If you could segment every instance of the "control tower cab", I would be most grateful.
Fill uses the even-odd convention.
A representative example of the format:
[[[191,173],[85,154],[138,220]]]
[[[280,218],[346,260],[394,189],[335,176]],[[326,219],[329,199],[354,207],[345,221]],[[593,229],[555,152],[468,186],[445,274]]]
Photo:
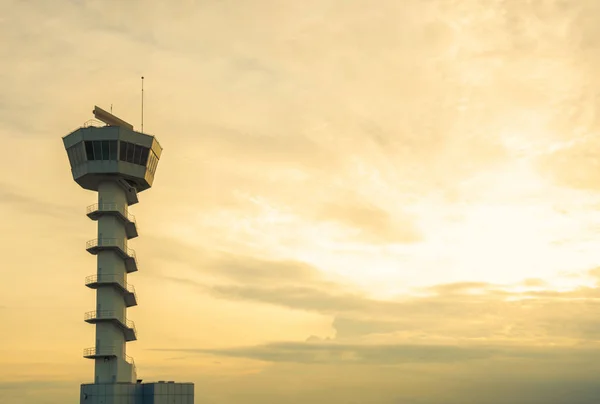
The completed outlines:
[[[98,191],[100,183],[107,181],[119,181],[128,193],[129,204],[137,203],[137,193],[146,190],[152,186],[158,162],[162,153],[162,149],[155,137],[135,131],[132,125],[120,119],[96,106],[93,112],[96,118],[108,125],[104,126],[93,126],[89,123],[62,138],[68,155],[74,180],[84,189]]]

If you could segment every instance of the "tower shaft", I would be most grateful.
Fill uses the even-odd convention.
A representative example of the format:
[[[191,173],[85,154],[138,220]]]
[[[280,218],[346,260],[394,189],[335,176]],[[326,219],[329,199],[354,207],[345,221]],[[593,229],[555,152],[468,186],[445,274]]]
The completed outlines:
[[[114,318],[118,321],[101,321],[96,323],[96,353],[111,353],[111,356],[96,356],[95,361],[95,383],[134,382],[135,378],[131,363],[128,363],[126,353],[126,338],[122,325],[128,326],[126,302],[120,287],[128,285],[125,261],[115,249],[98,250],[97,259],[97,279],[101,286],[97,287],[96,298],[96,310],[98,317]],[[128,206],[125,191],[116,181],[104,181],[99,184],[98,191],[98,211],[106,213],[99,216],[97,237],[98,245],[112,245],[121,246],[126,254],[128,250],[127,243],[128,239],[124,222],[118,218],[118,211],[128,217]]]

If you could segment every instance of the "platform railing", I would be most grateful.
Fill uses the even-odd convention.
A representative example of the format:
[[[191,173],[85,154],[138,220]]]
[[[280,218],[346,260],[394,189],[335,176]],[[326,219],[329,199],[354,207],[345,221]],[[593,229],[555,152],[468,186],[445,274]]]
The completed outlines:
[[[126,247],[125,251],[127,255],[131,257],[132,258],[137,261],[136,255],[134,250]]]
[[[134,322],[125,318],[125,320],[114,311],[112,310],[104,310],[102,311],[89,311],[84,314],[84,320],[101,319],[116,319],[126,326],[128,328],[133,329],[133,330],[137,336],[137,331]]]
[[[112,346],[102,347],[99,349],[95,347],[85,348],[83,351],[83,357],[98,356],[118,356],[116,347]],[[133,367],[134,372],[136,372],[136,367],[134,359],[130,356],[126,354],[123,354],[124,360],[128,363]]]
[[[96,119],[90,119],[86,121],[80,126],[75,127],[71,132],[75,131],[82,128],[95,127],[102,127],[109,126],[107,124]]]
[[[123,239],[113,238],[101,238],[97,239],[94,239],[86,242],[86,250],[95,247],[116,247],[121,249],[125,254],[134,259],[136,259],[136,255],[134,250],[127,247],[126,243]]]
[[[87,215],[96,211],[105,212],[113,212],[115,211],[120,213],[128,220],[133,223],[137,225],[136,221],[135,216],[129,213],[127,207],[114,203],[96,203],[87,207]]]
[[[137,374],[137,369],[133,358],[130,356],[126,354],[124,354],[124,357],[125,361],[131,365],[133,369],[133,373],[136,374]]]
[[[83,355],[84,357],[89,356],[104,356],[117,355],[116,349],[113,345],[108,347],[102,347],[99,349],[95,347],[85,348],[83,351]]]
[[[130,356],[126,354],[124,354],[124,358],[126,362],[127,362],[133,366],[135,367],[135,363],[134,359]]]
[[[111,310],[106,310],[102,311],[89,311],[84,314],[84,320],[99,319],[110,319],[114,318],[119,319],[119,317],[117,316],[115,311]]]
[[[109,126],[104,122],[100,121],[96,119],[90,119],[85,122],[84,121],[83,127],[86,128],[91,126],[94,127],[100,127]]]
[[[136,292],[134,286],[126,282],[123,275],[111,274],[103,274],[97,275],[90,275],[85,278],[85,284],[86,286],[90,284],[97,283],[117,283],[123,287],[126,290],[131,293],[137,298]]]
[[[125,323],[128,328],[133,329],[134,332],[136,336],[138,335],[137,332],[135,325],[136,324],[132,321],[127,319],[125,319]]]

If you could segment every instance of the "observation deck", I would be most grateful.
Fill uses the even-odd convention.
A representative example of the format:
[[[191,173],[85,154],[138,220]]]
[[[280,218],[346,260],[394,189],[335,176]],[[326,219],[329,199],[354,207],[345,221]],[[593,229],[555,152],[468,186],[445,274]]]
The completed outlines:
[[[127,208],[120,207],[113,203],[104,203],[100,204],[96,203],[87,207],[87,211],[86,213],[89,218],[95,221],[104,215],[110,215],[114,216],[123,222],[128,240],[139,236],[138,233],[137,223],[134,216],[128,213]]]
[[[128,342],[137,340],[137,331],[134,322],[130,320],[120,318],[115,311],[109,310],[102,311],[92,311],[85,313],[84,317],[84,321],[91,324],[96,324],[100,322],[108,322],[113,324],[119,328],[123,331],[125,337],[125,341]]]
[[[123,277],[115,274],[102,274],[100,275],[91,275],[85,278],[85,285],[92,289],[96,289],[102,286],[113,286],[121,293],[124,299],[126,307],[137,306],[137,297],[134,286],[126,282]]]
[[[85,358],[92,359],[110,357],[118,357],[118,353],[116,347],[104,347],[100,348],[92,347],[83,349],[83,357]],[[135,365],[133,358],[125,354],[124,357],[125,361],[130,364]]]
[[[118,358],[118,353],[115,347],[103,347],[101,348],[91,347],[83,349],[83,357],[88,359],[109,358]],[[136,371],[136,367],[134,359],[130,356],[124,353],[123,359],[133,367],[134,371]]]
[[[101,238],[88,241],[86,244],[86,250],[91,254],[96,255],[101,251],[114,251],[124,260],[127,273],[137,272],[138,266],[135,251],[127,247],[125,241],[121,239],[111,238]]]

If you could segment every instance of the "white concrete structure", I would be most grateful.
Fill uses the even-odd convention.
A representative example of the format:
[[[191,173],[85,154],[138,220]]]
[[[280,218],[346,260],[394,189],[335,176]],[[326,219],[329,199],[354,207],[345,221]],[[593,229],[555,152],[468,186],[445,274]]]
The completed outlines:
[[[81,403],[90,404],[157,404],[170,395],[178,398],[169,399],[168,403],[187,404],[193,403],[193,384],[177,384],[170,382],[163,392],[163,386],[156,387],[152,384],[141,385],[133,358],[127,355],[126,343],[137,340],[138,335],[135,325],[127,316],[127,308],[137,306],[137,297],[134,287],[128,283],[128,275],[139,270],[135,253],[128,245],[129,240],[138,236],[137,224],[128,207],[138,202],[137,193],[152,187],[155,171],[163,149],[154,137],[134,130],[133,126],[97,107],[94,111],[95,116],[107,124],[89,122],[63,138],[69,159],[74,180],[85,189],[98,191],[98,203],[87,207],[87,217],[98,222],[97,238],[87,242],[86,250],[97,257],[96,273],[85,278],[86,286],[96,291],[96,309],[85,313],[84,320],[95,326],[95,346],[83,350],[83,357],[94,360],[94,383],[81,385]]]
[[[178,383],[161,381],[156,383],[140,383],[88,384],[82,385],[80,402],[88,404],[141,404],[194,404],[194,385],[191,383]]]

